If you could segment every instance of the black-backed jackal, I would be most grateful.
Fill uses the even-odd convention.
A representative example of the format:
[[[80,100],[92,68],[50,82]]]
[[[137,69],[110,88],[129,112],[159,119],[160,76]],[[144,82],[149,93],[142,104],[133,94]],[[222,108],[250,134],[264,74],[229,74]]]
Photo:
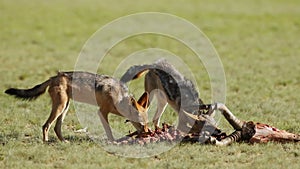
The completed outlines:
[[[47,87],[52,101],[52,108],[51,113],[48,119],[42,127],[43,133],[43,141],[48,141],[48,132],[52,124],[56,119],[56,124],[54,129],[57,136],[61,141],[66,141],[62,135],[61,130],[61,125],[65,117],[68,110],[70,99],[80,102],[86,103],[100,107],[98,113],[106,133],[109,140],[114,140],[108,120],[108,114],[112,113],[117,115],[126,117],[134,126],[138,132],[147,132],[148,129],[146,125],[147,117],[148,99],[149,95],[146,91],[137,102],[128,92],[127,86],[118,80],[109,76],[94,74],[86,72],[59,72],[57,75],[50,78],[46,81],[30,89],[20,89],[10,88],[4,92],[8,94],[26,100],[31,100],[35,99],[46,91]]]
[[[144,86],[146,92],[150,93],[150,103],[154,94],[157,98],[157,108],[153,120],[155,128],[159,128],[159,120],[167,104],[168,104],[179,113],[179,120],[178,129],[184,132],[189,133],[199,132],[199,130],[207,131],[211,134],[215,132],[222,132],[216,125],[216,123],[212,115],[215,110],[220,110],[228,122],[232,125],[235,130],[239,132],[243,129],[244,130],[243,137],[247,137],[247,135],[252,135],[254,128],[251,126],[246,126],[232,114],[224,104],[218,103],[214,105],[205,105],[199,97],[199,95],[192,82],[179,73],[175,68],[164,59],[161,59],[152,64],[138,65],[130,67],[125,74],[121,77],[121,81],[125,83],[129,81],[140,77],[145,74]],[[231,143],[243,139],[240,132],[237,137],[236,133],[232,133],[230,136],[223,140],[215,141],[215,144],[220,145],[227,145]],[[198,114],[203,110],[207,110],[206,114]]]
[[[137,65],[130,67],[125,74],[121,77],[121,81],[125,83],[129,82],[129,81],[140,77],[145,73],[144,87],[146,92],[150,93],[150,102],[155,94],[157,101],[157,109],[155,114],[153,118],[153,123],[155,128],[159,128],[159,124],[160,118],[165,109],[168,103],[179,114],[178,128],[185,132],[189,132],[195,121],[187,116],[184,112],[193,113],[197,112],[201,109],[206,108],[201,99],[199,99],[199,95],[194,85],[191,81],[187,79],[170,64],[164,59],[159,59],[159,60],[153,63],[154,64]]]

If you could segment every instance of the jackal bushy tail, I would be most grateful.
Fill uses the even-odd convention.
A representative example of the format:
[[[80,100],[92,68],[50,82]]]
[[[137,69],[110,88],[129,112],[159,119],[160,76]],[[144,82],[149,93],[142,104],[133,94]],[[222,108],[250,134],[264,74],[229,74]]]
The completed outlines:
[[[18,98],[26,100],[33,100],[37,98],[45,92],[51,81],[50,79],[42,83],[37,85],[30,89],[21,89],[11,88],[6,90],[5,93],[11,95],[12,95]]]
[[[124,83],[126,83],[130,81],[138,78],[142,76],[145,72],[154,67],[154,65],[144,64],[146,65],[136,65],[129,68],[125,74],[121,77],[120,81]]]

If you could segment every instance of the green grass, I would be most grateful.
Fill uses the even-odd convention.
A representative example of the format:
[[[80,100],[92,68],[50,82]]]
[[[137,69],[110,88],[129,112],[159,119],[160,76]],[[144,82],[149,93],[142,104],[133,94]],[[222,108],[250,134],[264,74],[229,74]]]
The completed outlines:
[[[292,132],[300,133],[299,117],[300,96],[300,61],[299,57],[300,19],[299,1],[295,0],[279,1],[281,0],[249,1],[214,0],[209,2],[197,1],[165,1],[161,2],[145,1],[69,1],[16,1],[0,0],[0,69],[1,73],[0,90],[4,91],[7,87],[30,87],[54,75],[59,70],[73,70],[79,53],[82,47],[91,35],[102,26],[118,17],[139,12],[153,11],[170,13],[184,18],[195,24],[209,37],[219,54],[225,69],[227,83],[226,104],[237,116],[243,119],[264,122]],[[72,141],[69,145],[58,142],[51,128],[50,137],[53,141],[50,145],[42,143],[42,136],[41,127],[50,113],[50,102],[48,96],[44,95],[34,102],[23,102],[7,96],[1,91],[0,96],[1,107],[0,112],[0,168],[138,168],[221,168],[299,168],[300,144],[277,144],[273,143],[262,145],[234,144],[228,147],[205,146],[194,144],[177,145],[169,151],[152,157],[139,159],[122,157],[107,153],[100,145],[92,141],[83,134],[73,132],[82,127],[79,123],[73,106],[63,124],[63,135]],[[143,37],[135,37],[119,44],[107,55],[97,72],[111,75],[121,59],[135,51],[151,47],[157,47],[166,48],[184,59],[193,54],[188,49],[170,39],[148,35]],[[203,66],[190,64],[191,70],[197,75],[196,80],[204,102],[210,102],[211,97],[209,81]],[[130,126],[123,124],[123,118],[112,117],[113,128],[121,132],[127,132]],[[131,89],[137,97],[141,94],[143,85],[141,80],[132,83]],[[165,121],[172,122],[176,118],[173,110],[168,108],[163,117]],[[223,121],[219,124],[226,130],[230,130],[229,125]]]

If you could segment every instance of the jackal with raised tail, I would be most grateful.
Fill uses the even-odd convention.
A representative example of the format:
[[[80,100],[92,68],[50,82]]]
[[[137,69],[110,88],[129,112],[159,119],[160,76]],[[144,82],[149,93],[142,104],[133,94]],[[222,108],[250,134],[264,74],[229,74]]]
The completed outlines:
[[[180,113],[179,114],[179,119],[178,128],[183,131],[188,132],[191,128],[195,121],[187,116],[185,112],[192,113],[196,113],[202,109],[207,109],[207,105],[204,105],[202,100],[199,98],[199,94],[194,85],[192,81],[183,76],[174,66],[169,63],[164,59],[160,59],[152,64],[136,65],[129,68],[121,78],[121,81],[125,83],[138,78],[145,74],[144,87],[146,92],[150,93],[150,103],[154,95],[157,99],[157,108],[155,114],[153,118],[153,123],[155,128],[159,128],[159,123],[161,116],[165,109],[168,103],[176,112]]]

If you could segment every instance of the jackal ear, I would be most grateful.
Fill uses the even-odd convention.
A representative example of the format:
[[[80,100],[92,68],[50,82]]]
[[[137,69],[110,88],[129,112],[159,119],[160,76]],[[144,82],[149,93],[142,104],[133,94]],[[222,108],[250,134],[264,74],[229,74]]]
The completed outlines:
[[[148,92],[144,92],[143,94],[139,99],[137,103],[144,108],[147,109],[149,105],[149,93]]]
[[[142,112],[141,107],[137,101],[136,101],[134,97],[131,97],[131,102],[132,106],[140,112],[141,110]]]

